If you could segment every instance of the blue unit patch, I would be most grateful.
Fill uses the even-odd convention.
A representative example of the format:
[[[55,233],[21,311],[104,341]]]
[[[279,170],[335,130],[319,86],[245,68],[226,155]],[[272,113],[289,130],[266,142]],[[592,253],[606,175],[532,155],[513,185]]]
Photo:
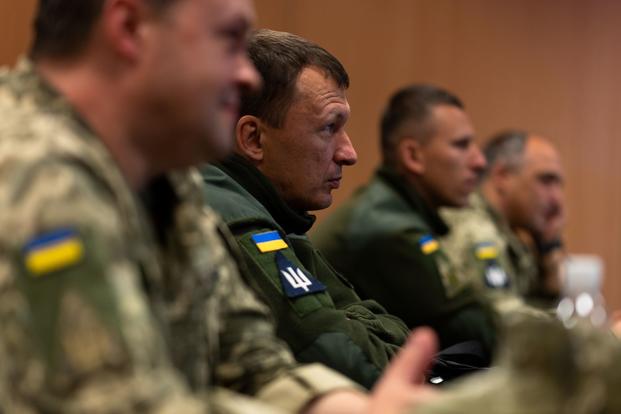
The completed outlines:
[[[322,292],[327,289],[325,285],[305,272],[286,258],[282,252],[277,252],[275,255],[276,263],[279,271],[282,287],[287,297],[291,298],[295,298],[314,293]]]
[[[489,287],[493,289],[505,289],[509,288],[511,284],[508,276],[504,270],[493,260],[489,260],[485,270],[485,284]]]

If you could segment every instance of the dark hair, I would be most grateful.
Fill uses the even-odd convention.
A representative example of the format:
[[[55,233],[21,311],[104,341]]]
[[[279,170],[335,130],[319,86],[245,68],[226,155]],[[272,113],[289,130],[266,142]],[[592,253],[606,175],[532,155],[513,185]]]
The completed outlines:
[[[397,133],[398,129],[407,121],[414,123],[414,137],[423,141],[432,134],[427,121],[434,106],[441,105],[448,105],[464,109],[464,105],[456,96],[445,90],[435,86],[426,84],[416,84],[398,90],[390,99],[383,113],[380,126],[381,148],[385,164],[391,164],[395,162],[395,149],[401,138]]]
[[[87,43],[94,25],[101,13],[105,0],[39,0],[34,21],[34,36],[29,55],[34,59],[44,56],[63,58],[74,56],[81,51]],[[164,9],[176,0],[148,0],[149,4],[157,11]]]
[[[487,142],[483,150],[487,163],[486,174],[495,165],[501,162],[512,168],[519,168],[523,159],[524,151],[529,134],[528,132],[521,130],[512,130],[503,131],[492,136]]]
[[[297,79],[302,70],[307,67],[316,67],[334,80],[340,88],[347,89],[349,85],[349,76],[344,68],[337,58],[321,47],[301,37],[288,33],[262,29],[253,33],[249,41],[248,51],[250,58],[261,75],[263,80],[263,86],[259,92],[249,92],[243,97],[240,111],[240,115],[253,115],[261,119],[271,126],[276,128],[281,127],[287,112],[294,97]]]

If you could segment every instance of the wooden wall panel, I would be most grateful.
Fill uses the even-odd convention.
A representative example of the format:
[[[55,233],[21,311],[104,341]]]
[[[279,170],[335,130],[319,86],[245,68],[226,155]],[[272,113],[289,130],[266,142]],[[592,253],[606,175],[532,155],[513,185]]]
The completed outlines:
[[[30,40],[30,23],[32,14],[34,9],[35,0],[0,0],[0,66],[7,65],[12,65],[16,60],[18,56],[24,53]]]

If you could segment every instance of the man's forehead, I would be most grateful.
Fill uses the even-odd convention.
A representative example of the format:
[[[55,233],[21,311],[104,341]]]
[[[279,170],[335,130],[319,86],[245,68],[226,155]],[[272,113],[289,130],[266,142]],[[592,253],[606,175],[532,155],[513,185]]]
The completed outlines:
[[[453,105],[439,104],[432,107],[431,113],[429,119],[430,126],[439,132],[461,137],[466,136],[474,136],[474,128],[468,116],[464,110]]]
[[[340,104],[349,107],[347,101],[344,88],[339,87],[334,79],[320,69],[311,66],[303,69],[297,79],[295,91],[294,101],[305,103],[311,107],[313,111],[322,111],[328,106],[332,104]]]
[[[554,165],[558,165],[560,168],[560,155],[556,149],[547,139],[537,136],[530,136],[526,143],[525,154],[525,161],[528,163]]]
[[[254,24],[256,17],[253,2],[252,0],[184,0],[187,1],[196,1],[204,4],[210,14],[222,23],[233,22],[236,20],[241,20],[250,26]]]

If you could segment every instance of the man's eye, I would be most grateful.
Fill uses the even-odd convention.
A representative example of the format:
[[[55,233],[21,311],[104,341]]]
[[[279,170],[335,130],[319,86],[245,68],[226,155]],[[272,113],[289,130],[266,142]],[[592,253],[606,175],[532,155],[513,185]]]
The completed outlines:
[[[248,34],[248,26],[242,22],[230,25],[219,30],[219,34],[222,39],[227,42],[229,50],[233,52],[238,51],[245,51],[247,46]]]
[[[229,33],[229,35],[224,37],[226,42],[227,42],[228,48],[231,52],[245,52],[247,46],[245,41],[245,37],[237,35],[236,33]]]
[[[543,174],[538,177],[538,178],[541,183],[545,185],[551,185],[560,184],[562,183],[562,179],[558,175],[554,174]]]
[[[323,132],[330,134],[334,134],[332,133],[336,132],[337,127],[336,123],[331,123],[325,126],[324,125]]]
[[[453,143],[454,146],[461,149],[466,149],[468,148],[470,144],[470,140],[464,139],[460,140],[458,140]]]

